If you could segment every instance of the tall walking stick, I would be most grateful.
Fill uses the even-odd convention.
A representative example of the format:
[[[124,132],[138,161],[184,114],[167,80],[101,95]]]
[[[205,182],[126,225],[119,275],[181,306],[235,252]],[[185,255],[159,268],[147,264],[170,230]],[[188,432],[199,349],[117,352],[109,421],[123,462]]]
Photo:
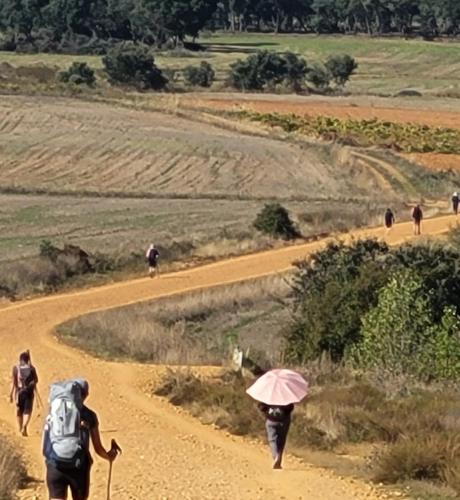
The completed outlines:
[[[107,500],[111,500],[111,487],[112,473],[113,461],[110,461],[109,470],[108,482],[107,489]],[[110,451],[111,451],[115,450],[117,454],[120,453],[121,455],[122,451],[120,447],[117,443],[115,439],[111,439],[111,447]]]

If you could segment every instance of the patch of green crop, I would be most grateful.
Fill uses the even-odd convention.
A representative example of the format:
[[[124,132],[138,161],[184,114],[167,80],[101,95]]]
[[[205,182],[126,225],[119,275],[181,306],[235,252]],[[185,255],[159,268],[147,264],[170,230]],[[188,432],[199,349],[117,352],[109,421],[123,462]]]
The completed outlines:
[[[363,147],[378,146],[409,153],[429,153],[460,154],[460,130],[409,123],[398,123],[378,120],[376,119],[366,120],[342,119],[322,116],[314,117],[305,117],[292,114],[260,113],[249,111],[239,111],[230,114],[240,119],[245,119],[256,122],[291,133],[295,132],[306,136],[330,140]]]

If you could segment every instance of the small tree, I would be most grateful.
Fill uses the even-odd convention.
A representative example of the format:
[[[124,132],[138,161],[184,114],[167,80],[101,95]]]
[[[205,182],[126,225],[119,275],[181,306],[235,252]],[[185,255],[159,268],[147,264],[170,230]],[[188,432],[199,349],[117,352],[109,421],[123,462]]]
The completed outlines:
[[[132,42],[124,42],[112,48],[102,60],[111,83],[118,83],[136,86],[141,89],[152,89],[159,90],[164,88],[168,81],[156,65],[148,47],[144,45],[138,45]]]
[[[396,273],[380,293],[377,306],[363,318],[362,341],[350,349],[350,356],[357,366],[386,372],[392,375],[411,375],[424,380],[456,378],[460,375],[460,321],[452,307],[445,308],[439,323],[434,320],[428,293],[424,291],[422,279],[408,270]]]
[[[307,74],[307,64],[304,59],[293,53],[289,52],[282,54],[266,51],[260,51],[248,57],[245,61],[239,60],[231,66],[230,83],[235,88],[242,90],[262,90],[266,88],[272,88],[281,83],[288,85],[295,91],[300,90]]]
[[[283,55],[285,62],[285,73],[284,82],[292,88],[296,92],[300,91],[305,81],[308,70],[306,60],[291,52],[288,52]]]
[[[89,86],[93,86],[96,80],[94,72],[85,62],[73,62],[71,66],[65,71],[58,72],[58,80],[65,83],[72,83],[77,85],[85,84]]]
[[[273,52],[265,51],[260,51],[250,56],[245,60],[239,60],[235,63],[231,65],[230,84],[234,87],[240,90],[262,90],[266,87],[272,87],[282,82],[286,75],[286,63],[281,55]]]
[[[274,203],[270,204],[266,204],[262,210],[257,216],[253,226],[258,230],[277,238],[281,238],[287,240],[293,239],[300,236],[300,234],[294,225],[287,210],[278,203]]]
[[[321,64],[317,63],[308,67],[306,76],[306,80],[313,84],[317,89],[323,90],[329,87],[331,78],[331,76],[328,70]]]
[[[199,66],[187,66],[184,70],[184,79],[186,84],[191,86],[210,87],[214,81],[215,73],[211,65],[207,61],[202,61]]]
[[[343,87],[357,68],[358,66],[354,58],[348,55],[336,55],[328,58],[325,65],[331,76],[336,85]]]

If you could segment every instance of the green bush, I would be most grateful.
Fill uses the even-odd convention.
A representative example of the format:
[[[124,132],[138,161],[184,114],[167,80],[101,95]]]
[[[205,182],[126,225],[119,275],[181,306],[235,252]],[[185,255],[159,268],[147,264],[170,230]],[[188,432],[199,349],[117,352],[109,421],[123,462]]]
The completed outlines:
[[[207,61],[202,61],[199,66],[187,66],[184,70],[184,79],[186,84],[192,86],[211,87],[214,81],[215,73],[211,65]]]
[[[307,66],[305,60],[292,53],[280,54],[268,51],[260,51],[251,55],[245,60],[239,60],[235,63],[231,65],[230,84],[234,87],[240,90],[257,90],[272,89],[282,83],[289,86],[295,90],[300,89],[307,73]]]
[[[318,89],[323,90],[328,88],[331,80],[331,76],[326,67],[320,63],[316,63],[308,67],[306,75],[306,80],[312,84]]]
[[[301,91],[306,78],[307,70],[307,64],[305,60],[297,55],[290,52],[286,52],[283,56],[285,62],[284,69],[285,75],[283,81],[285,85],[289,87],[296,92]]]
[[[336,55],[328,58],[325,64],[325,66],[331,76],[333,81],[339,86],[344,86],[351,76],[354,73],[358,66],[354,58],[348,55]]]
[[[342,359],[345,349],[360,340],[361,316],[376,304],[378,291],[387,279],[384,257],[389,253],[388,246],[375,240],[360,240],[349,246],[342,243],[331,243],[324,249],[314,254],[306,260],[295,264],[298,268],[293,285],[294,308],[291,323],[285,333],[287,359],[295,363],[301,363],[319,358],[325,353],[337,362]]]
[[[124,42],[110,49],[107,54],[102,60],[110,82],[114,84],[119,84],[132,85],[142,90],[149,89],[160,90],[164,88],[168,81],[161,71],[156,65],[148,47],[144,45],[139,45],[132,42]]]
[[[294,225],[287,210],[278,203],[274,203],[270,204],[266,204],[262,210],[257,216],[253,226],[258,230],[273,237],[287,240],[294,239],[300,236],[300,234]]]
[[[402,368],[396,363],[404,364],[406,373],[425,379],[452,379],[460,374],[458,364],[458,327],[456,311],[460,311],[460,254],[454,249],[437,244],[407,245],[390,249],[385,244],[372,240],[357,241],[348,246],[342,243],[332,243],[303,262],[298,263],[293,288],[294,306],[292,310],[292,321],[284,332],[287,358],[297,364],[319,358],[326,353],[335,362],[342,360],[345,352],[359,354],[351,348],[360,343],[360,359],[354,363],[364,368],[377,368],[399,373]],[[395,351],[398,339],[402,342],[404,335],[409,335],[408,341],[407,362]],[[392,274],[408,288],[393,286],[386,296],[382,296],[383,290]],[[419,339],[423,344],[417,356],[415,338],[418,334],[424,337]],[[388,337],[382,337],[379,328],[388,329]],[[379,302],[380,308],[378,315],[374,308]],[[398,272],[408,276],[406,281]],[[372,359],[366,359],[367,354],[372,355]],[[389,369],[384,362],[392,364]],[[371,342],[371,346],[366,347],[366,342]],[[372,309],[372,315],[367,315]]]
[[[453,309],[446,308],[440,322],[436,322],[433,316],[428,293],[424,290],[421,278],[407,270],[395,274],[380,292],[377,305],[363,318],[362,335],[360,342],[350,348],[349,357],[357,367],[376,370],[393,376],[410,375],[425,380],[457,379],[460,375],[460,321]]]
[[[58,79],[65,83],[72,83],[78,85],[85,84],[89,86],[93,86],[96,80],[94,72],[85,62],[73,62],[71,66],[67,70],[58,73]]]

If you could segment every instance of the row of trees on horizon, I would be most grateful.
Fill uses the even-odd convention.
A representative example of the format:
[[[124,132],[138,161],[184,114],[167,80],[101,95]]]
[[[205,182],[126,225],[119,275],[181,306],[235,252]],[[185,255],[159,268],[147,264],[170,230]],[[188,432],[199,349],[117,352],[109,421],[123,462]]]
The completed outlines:
[[[332,34],[336,33],[397,34],[419,34],[427,38],[443,35],[457,35],[460,31],[460,2],[456,0],[221,0],[0,0],[0,29],[2,40],[0,48],[14,50],[17,45],[34,43],[38,39],[44,46],[38,49],[53,51],[54,44],[73,37],[86,37],[91,40],[132,40],[163,47],[168,43],[175,45],[189,37],[196,38],[203,30],[212,31],[223,30],[260,32],[317,33]]]

